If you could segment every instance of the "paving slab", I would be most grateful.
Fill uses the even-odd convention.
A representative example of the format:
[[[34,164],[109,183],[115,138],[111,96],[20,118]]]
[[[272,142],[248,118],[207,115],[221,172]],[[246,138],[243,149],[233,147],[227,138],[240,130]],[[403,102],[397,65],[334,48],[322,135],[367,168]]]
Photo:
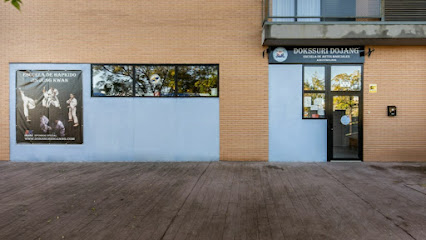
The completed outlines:
[[[0,162],[0,239],[203,239],[426,239],[426,163],[294,163],[236,162],[192,162],[98,163],[26,163]]]

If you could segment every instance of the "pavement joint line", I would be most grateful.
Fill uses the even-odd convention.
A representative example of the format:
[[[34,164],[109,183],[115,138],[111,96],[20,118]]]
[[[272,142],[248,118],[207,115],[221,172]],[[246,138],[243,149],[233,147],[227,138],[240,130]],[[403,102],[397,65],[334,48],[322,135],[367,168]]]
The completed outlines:
[[[404,186],[408,188],[418,192],[422,194],[426,195],[426,193],[423,192],[418,190],[419,189],[412,188],[414,187],[410,186],[414,184],[404,184]]]
[[[386,219],[391,222],[398,228],[404,232],[413,239],[416,240],[418,240],[405,229],[398,224],[393,221],[392,218],[389,217],[383,213],[377,208],[376,208],[369,202],[363,198],[358,194],[351,189],[345,184],[332,174],[321,166],[321,165],[316,163],[320,168],[342,185],[348,190],[354,194],[354,195],[360,199],[377,212],[381,215]]]
[[[199,181],[201,178],[205,173],[210,166],[212,162],[210,161],[208,165],[200,175],[188,194],[176,213],[171,220],[160,239],[164,239],[164,238],[168,231],[171,226],[174,222],[177,216],[178,216],[186,202],[187,202],[187,200],[193,191],[196,186],[197,186]]]

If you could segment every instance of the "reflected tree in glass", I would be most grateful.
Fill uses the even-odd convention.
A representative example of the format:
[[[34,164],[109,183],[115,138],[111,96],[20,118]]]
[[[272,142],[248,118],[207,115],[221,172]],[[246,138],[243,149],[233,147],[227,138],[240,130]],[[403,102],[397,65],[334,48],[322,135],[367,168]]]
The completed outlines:
[[[345,73],[347,72],[337,74],[332,77],[331,84],[331,90],[334,91],[360,91],[361,89],[361,71],[357,69],[358,70],[355,70],[351,73]]]
[[[133,66],[117,65],[92,65],[93,82],[92,80],[93,88],[93,96],[133,96]]]
[[[174,96],[175,86],[175,66],[153,65],[146,65],[144,66],[136,66],[135,69],[136,73],[135,92],[135,96]]]
[[[305,67],[304,70],[304,90],[325,90],[325,68],[323,67]]]
[[[349,117],[350,121],[349,126],[350,124],[350,132],[352,135],[353,131],[352,126],[358,124],[359,114],[359,106],[358,108],[359,101],[359,97],[357,96],[334,96],[333,99],[333,111],[340,110],[344,110],[346,115]]]
[[[177,92],[179,96],[217,96],[218,80],[218,66],[200,65],[195,65],[193,66],[178,66],[178,87]]]

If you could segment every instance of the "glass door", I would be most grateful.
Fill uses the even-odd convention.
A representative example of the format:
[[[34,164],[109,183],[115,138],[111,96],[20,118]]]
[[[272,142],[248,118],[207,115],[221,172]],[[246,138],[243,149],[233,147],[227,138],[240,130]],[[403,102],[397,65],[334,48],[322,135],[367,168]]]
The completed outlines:
[[[359,152],[359,96],[333,96],[333,109],[332,113],[333,117],[332,126],[332,138],[333,142],[332,149],[333,152],[332,159],[360,159]]]
[[[328,116],[328,160],[361,160],[362,156],[362,104],[362,85],[361,87],[362,66],[346,65],[332,65],[330,68],[330,75],[329,82],[330,86],[328,106],[330,114]]]

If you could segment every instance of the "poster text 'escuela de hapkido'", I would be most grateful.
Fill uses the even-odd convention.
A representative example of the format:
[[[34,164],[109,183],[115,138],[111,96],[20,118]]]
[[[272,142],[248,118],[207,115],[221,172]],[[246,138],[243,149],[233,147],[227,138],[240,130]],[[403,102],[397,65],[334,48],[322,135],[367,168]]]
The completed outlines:
[[[82,77],[82,71],[60,71],[22,70],[17,72],[16,95],[16,137],[17,143],[59,144],[83,144],[83,124]]]

